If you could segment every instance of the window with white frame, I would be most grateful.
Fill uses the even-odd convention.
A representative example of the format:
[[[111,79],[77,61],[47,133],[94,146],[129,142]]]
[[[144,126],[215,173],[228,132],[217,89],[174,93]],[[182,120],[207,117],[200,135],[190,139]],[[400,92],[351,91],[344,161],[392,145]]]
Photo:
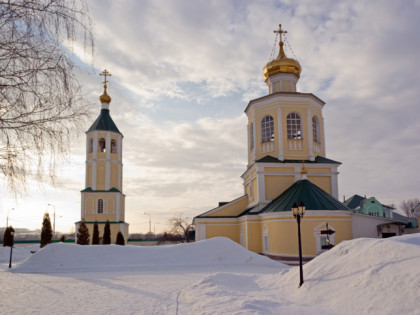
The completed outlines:
[[[106,142],[104,138],[100,138],[99,140],[98,151],[101,152],[106,152]]]
[[[295,112],[292,112],[287,115],[287,138],[290,139],[303,139],[302,134],[302,125],[301,118],[299,114]]]
[[[269,250],[269,234],[268,227],[265,225],[264,224],[263,231],[262,239],[263,241],[263,250],[264,252],[268,252]]]
[[[93,138],[92,138],[90,139],[89,140],[89,145],[88,152],[91,153],[93,152]]]
[[[319,120],[317,116],[313,116],[312,120],[313,134],[313,141],[320,143],[320,129]]]
[[[268,115],[266,117],[265,115],[261,122],[261,142],[267,142],[274,141],[274,120],[272,116]]]
[[[102,214],[103,212],[103,199],[99,199],[97,203],[97,213]]]
[[[117,153],[117,143],[115,139],[112,139],[111,142],[111,153]]]
[[[253,127],[253,123],[251,122],[249,130],[250,134],[249,133],[250,141],[250,148],[252,149],[254,146],[254,142]]]

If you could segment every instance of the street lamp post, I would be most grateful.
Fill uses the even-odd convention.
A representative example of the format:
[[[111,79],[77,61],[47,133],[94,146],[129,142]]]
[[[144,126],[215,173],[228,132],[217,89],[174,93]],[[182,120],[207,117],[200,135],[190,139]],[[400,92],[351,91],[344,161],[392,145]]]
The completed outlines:
[[[56,216],[55,205],[49,204],[48,205],[48,206],[52,206],[54,210],[53,217],[53,233],[54,239],[56,238],[55,229],[55,222]]]
[[[14,210],[14,208],[12,208],[8,210],[6,222],[6,229],[9,225],[8,224],[9,214],[10,210]]]
[[[9,268],[11,268],[12,258],[12,251],[14,243],[14,229],[11,229],[10,236],[11,234],[11,239],[10,254],[9,264]]]
[[[302,254],[301,238],[301,234],[300,225],[301,219],[304,215],[306,208],[303,202],[301,200],[298,207],[295,202],[292,207],[292,212],[297,221],[298,227],[298,235],[299,253],[300,273],[300,280],[299,287],[301,287],[304,282],[303,275]]]
[[[149,216],[149,233],[152,234],[151,227],[151,214],[147,213],[144,213],[144,214]]]

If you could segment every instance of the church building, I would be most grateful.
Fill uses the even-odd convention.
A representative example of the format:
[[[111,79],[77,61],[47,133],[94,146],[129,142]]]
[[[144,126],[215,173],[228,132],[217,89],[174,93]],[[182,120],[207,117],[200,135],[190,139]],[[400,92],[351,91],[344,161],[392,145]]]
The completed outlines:
[[[239,243],[249,250],[282,260],[295,259],[298,255],[298,242],[297,223],[291,211],[292,205],[303,202],[307,210],[301,221],[303,257],[309,259],[325,251],[325,245],[336,244],[341,241],[363,236],[365,229],[360,228],[365,216],[359,214],[358,225],[353,222],[354,212],[338,200],[338,167],[342,164],[327,157],[323,113],[325,102],[312,93],[303,93],[298,91],[298,83],[302,68],[297,60],[286,56],[283,38],[287,32],[281,29],[281,25],[275,32],[279,38],[279,52],[277,57],[266,64],[263,70],[264,80],[268,87],[268,95],[250,101],[245,110],[248,120],[248,167],[242,175],[244,190],[244,194],[233,201],[219,203],[219,206],[194,218],[196,229],[196,240],[202,240],[218,236],[225,236]],[[386,218],[376,218],[382,222],[372,222],[368,224],[369,233],[377,233],[376,224],[388,222]],[[322,231],[328,227],[335,233],[328,237]]]
[[[115,243],[118,232],[121,232],[126,243],[128,238],[128,223],[125,222],[125,196],[123,193],[123,178],[122,147],[123,136],[110,116],[110,108],[111,98],[107,93],[107,77],[112,75],[106,69],[100,74],[104,76],[104,92],[99,98],[101,105],[101,111],[98,117],[86,133],[86,159],[85,188],[81,192],[81,221],[76,223],[76,237],[78,228],[81,222],[84,221],[89,230],[90,236],[92,242],[93,227],[96,220],[98,222],[100,238],[103,236],[104,228],[107,219],[110,223],[111,233],[111,242]]]

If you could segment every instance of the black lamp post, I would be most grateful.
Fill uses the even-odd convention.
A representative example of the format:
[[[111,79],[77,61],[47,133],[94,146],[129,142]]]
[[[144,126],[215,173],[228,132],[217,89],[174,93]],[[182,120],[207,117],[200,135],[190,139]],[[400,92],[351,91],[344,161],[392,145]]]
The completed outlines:
[[[10,251],[10,253],[9,268],[11,268],[12,258],[12,251],[14,243],[14,233],[15,233],[13,228],[11,228],[10,234],[11,238]]]
[[[292,207],[292,212],[294,216],[297,220],[298,228],[298,234],[299,252],[300,272],[300,279],[299,288],[304,282],[303,275],[302,256],[301,235],[300,225],[301,219],[304,215],[306,208],[303,202],[301,200],[298,207],[295,202]]]

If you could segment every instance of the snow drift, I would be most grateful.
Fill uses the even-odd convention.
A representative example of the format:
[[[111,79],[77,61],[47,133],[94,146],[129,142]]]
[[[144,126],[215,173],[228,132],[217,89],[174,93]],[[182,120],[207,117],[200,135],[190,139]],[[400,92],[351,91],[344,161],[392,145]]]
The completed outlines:
[[[144,268],[162,268],[181,266],[237,265],[264,265],[279,266],[282,265],[268,258],[249,251],[227,238],[217,237],[208,240],[192,243],[158,246],[131,246],[105,245],[85,246],[60,243],[50,244],[43,248],[15,267],[12,271],[23,273],[42,273],[57,272],[125,270]]]

